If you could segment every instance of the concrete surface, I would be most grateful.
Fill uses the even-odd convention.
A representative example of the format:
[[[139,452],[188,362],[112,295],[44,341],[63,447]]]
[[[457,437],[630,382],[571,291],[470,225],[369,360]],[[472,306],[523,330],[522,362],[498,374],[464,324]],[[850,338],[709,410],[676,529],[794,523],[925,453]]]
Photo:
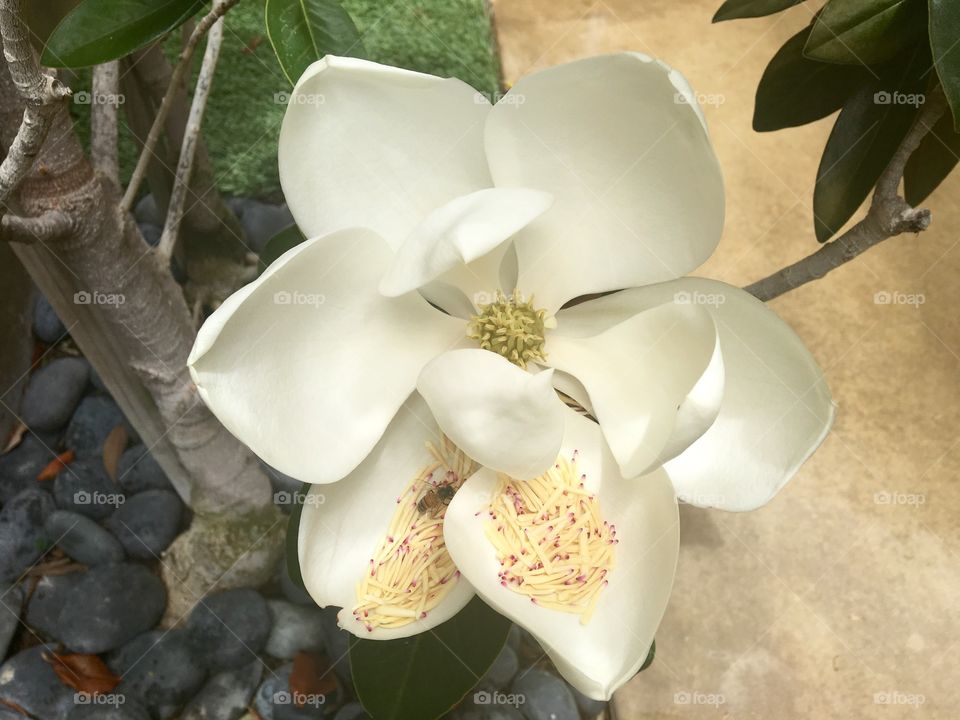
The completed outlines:
[[[774,301],[773,306],[801,334],[826,371],[840,411],[835,430],[787,488],[764,510],[740,515],[683,508],[681,557],[674,594],[657,638],[657,662],[617,694],[618,718],[634,720],[677,718],[797,719],[802,718],[960,718],[960,491],[956,480],[960,466],[960,321],[958,317],[960,258],[960,173],[929,199],[935,223],[928,233],[891,240],[820,281]],[[727,183],[727,225],[718,253],[697,273],[743,285],[815,250],[811,216],[812,185],[831,121],[763,136],[751,130],[754,91],[765,64],[784,41],[810,21],[812,8],[802,5],[772,18],[710,25],[719,0],[493,0],[506,81],[537,69],[593,54],[625,49],[648,52],[679,68],[709,101],[705,111]],[[876,304],[877,292],[922,294],[923,305]]]

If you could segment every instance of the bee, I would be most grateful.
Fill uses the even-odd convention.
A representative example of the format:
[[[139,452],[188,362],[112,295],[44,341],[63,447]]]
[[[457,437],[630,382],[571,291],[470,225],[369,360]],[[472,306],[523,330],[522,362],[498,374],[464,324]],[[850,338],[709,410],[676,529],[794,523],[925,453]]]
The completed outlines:
[[[422,514],[429,512],[434,516],[438,515],[441,509],[449,504],[455,493],[455,488],[450,485],[444,484],[430,490],[418,501],[417,506],[418,511]]]

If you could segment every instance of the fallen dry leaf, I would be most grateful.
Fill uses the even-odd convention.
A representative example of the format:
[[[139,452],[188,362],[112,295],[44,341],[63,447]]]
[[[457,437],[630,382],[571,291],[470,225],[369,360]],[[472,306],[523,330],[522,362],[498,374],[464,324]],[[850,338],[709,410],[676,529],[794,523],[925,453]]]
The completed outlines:
[[[325,658],[313,653],[301,651],[293,657],[293,666],[289,680],[290,689],[294,696],[294,704],[302,706],[309,697],[322,695],[326,698],[331,699],[338,689],[339,682],[331,664]]]
[[[5,446],[0,454],[9,452],[19,446],[28,428],[22,421],[18,421],[17,425],[13,429]]]
[[[118,466],[120,458],[126,447],[128,438],[128,434],[124,425],[120,424],[113,428],[104,441],[102,455],[104,467],[112,481],[116,482],[117,478]]]
[[[43,657],[51,666],[58,678],[66,685],[79,692],[93,695],[107,693],[114,689],[120,682],[121,678],[113,673],[98,655],[86,654],[72,654],[44,653]]]
[[[75,460],[75,454],[73,450],[68,450],[61,453],[47,464],[40,472],[37,477],[37,481],[43,482],[54,479],[62,469]]]

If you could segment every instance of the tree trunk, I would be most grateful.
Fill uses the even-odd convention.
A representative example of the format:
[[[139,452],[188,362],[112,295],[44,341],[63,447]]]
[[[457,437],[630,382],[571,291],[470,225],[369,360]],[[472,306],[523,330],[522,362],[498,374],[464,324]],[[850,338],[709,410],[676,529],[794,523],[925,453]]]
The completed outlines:
[[[58,211],[69,219],[71,232],[27,244],[14,243],[15,252],[65,323],[79,345],[195,514],[192,527],[172,545],[162,563],[171,599],[167,618],[179,619],[210,588],[262,583],[272,575],[281,552],[284,519],[272,504],[270,482],[252,453],[224,429],[201,402],[185,366],[196,332],[181,289],[142,238],[131,216],[119,211],[120,190],[113,182],[95,173],[76,136],[66,107],[60,106],[34,166],[19,187],[14,200],[17,214],[30,218]],[[0,127],[6,148],[17,131],[24,103],[7,73],[0,73]]]

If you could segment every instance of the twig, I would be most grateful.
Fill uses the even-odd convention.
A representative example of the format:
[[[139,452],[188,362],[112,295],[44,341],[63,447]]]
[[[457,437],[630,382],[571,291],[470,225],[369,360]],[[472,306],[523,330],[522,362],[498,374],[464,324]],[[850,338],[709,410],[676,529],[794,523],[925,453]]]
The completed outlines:
[[[34,51],[28,40],[27,31],[21,16],[21,0],[0,0],[0,32],[2,36],[4,55],[12,78],[20,94],[27,101],[20,127],[0,167],[0,216],[5,212],[6,202],[24,177],[30,170],[50,127],[52,118],[71,91],[53,76],[42,73]]]
[[[117,60],[99,65],[94,68],[91,97],[91,154],[93,163],[96,169],[115,182],[119,183],[117,115],[120,100],[119,87],[119,64]]]
[[[28,244],[38,241],[47,241],[65,237],[73,231],[73,223],[71,217],[64,212],[53,210],[35,217],[22,217],[10,215],[5,215],[0,224],[0,240]]]
[[[864,218],[845,233],[810,255],[744,288],[748,292],[763,301],[768,301],[819,278],[887,239],[908,232],[918,233],[927,229],[931,221],[931,211],[912,208],[899,194],[899,186],[909,159],[946,110],[946,99],[939,88],[928,96],[924,108],[905,137],[877,182],[869,210]]]
[[[190,110],[181,148],[180,156],[169,203],[164,228],[157,249],[158,255],[168,261],[172,254],[177,240],[179,228],[183,215],[185,199],[190,187],[190,178],[193,168],[199,134],[221,47],[223,34],[223,19],[219,18],[214,24],[210,31]]]
[[[199,21],[184,46],[171,76],[169,88],[162,101],[144,144],[121,204],[121,210],[127,212],[131,209],[145,175],[149,162],[155,151],[160,135],[176,94],[172,90],[182,82],[188,69],[195,49],[203,35],[232,7],[240,0],[218,0],[207,15]]]

